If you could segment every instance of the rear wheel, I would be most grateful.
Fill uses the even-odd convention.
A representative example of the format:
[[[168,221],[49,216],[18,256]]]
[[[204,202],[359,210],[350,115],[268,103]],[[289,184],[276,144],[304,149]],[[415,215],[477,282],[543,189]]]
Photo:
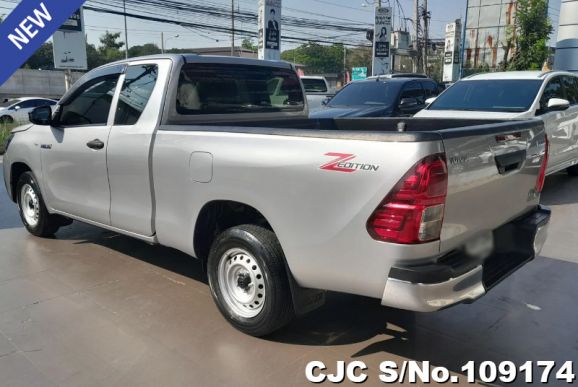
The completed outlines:
[[[208,265],[208,277],[213,297],[223,316],[237,329],[252,336],[263,336],[271,333],[289,323],[294,315],[290,286],[285,267],[282,249],[274,233],[262,227],[251,225],[242,225],[223,232],[214,243],[209,256]]]
[[[47,210],[34,176],[31,172],[25,172],[19,178],[17,186],[17,201],[21,218],[27,230],[32,234],[39,237],[45,237],[52,236],[60,227],[66,223],[65,219],[59,216],[49,214]]]

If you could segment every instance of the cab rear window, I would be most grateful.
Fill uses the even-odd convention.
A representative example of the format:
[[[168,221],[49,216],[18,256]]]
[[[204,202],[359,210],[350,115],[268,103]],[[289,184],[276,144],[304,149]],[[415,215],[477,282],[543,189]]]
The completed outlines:
[[[198,63],[184,65],[180,73],[176,105],[177,113],[181,115],[226,114],[240,113],[287,112],[303,111],[305,105],[300,81],[295,72],[288,69],[271,68],[260,66],[244,65],[210,64]]]

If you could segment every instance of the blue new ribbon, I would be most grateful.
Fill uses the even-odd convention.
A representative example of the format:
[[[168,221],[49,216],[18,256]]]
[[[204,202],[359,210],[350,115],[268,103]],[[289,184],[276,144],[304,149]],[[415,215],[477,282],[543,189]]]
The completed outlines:
[[[0,25],[0,86],[39,49],[45,41],[49,39],[52,35],[75,11],[81,7],[85,0],[23,0]]]

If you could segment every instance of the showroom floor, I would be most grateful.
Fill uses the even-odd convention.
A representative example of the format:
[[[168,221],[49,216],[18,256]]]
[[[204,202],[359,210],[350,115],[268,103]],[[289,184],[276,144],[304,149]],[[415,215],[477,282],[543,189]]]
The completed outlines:
[[[15,207],[0,186],[0,386],[295,386],[307,384],[304,374],[305,363],[322,359],[329,367],[339,360],[363,360],[369,367],[370,385],[378,385],[379,363],[385,360],[428,360],[460,374],[461,365],[471,361],[578,360],[578,181],[561,174],[547,179],[543,202],[554,209],[550,235],[542,257],[527,265],[476,303],[457,307],[433,314],[419,314],[380,307],[378,300],[330,293],[327,305],[266,340],[252,338],[236,332],[224,322],[213,303],[200,264],[181,253],[77,223],[60,231],[52,241],[31,237],[22,227]]]

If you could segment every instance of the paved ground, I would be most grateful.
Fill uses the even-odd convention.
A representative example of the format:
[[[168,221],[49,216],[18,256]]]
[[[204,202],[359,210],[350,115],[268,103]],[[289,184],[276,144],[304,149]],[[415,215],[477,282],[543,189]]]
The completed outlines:
[[[433,314],[419,314],[382,308],[377,300],[330,293],[327,305],[266,340],[251,338],[236,332],[223,321],[212,301],[200,265],[185,255],[170,249],[150,246],[132,239],[76,223],[58,233],[56,239],[44,240],[29,236],[21,226],[15,207],[0,187],[0,386],[7,386],[292,386],[305,385],[304,366],[310,360],[322,360],[329,364],[338,360],[363,360],[370,368],[370,385],[378,385],[379,363],[385,360],[430,360],[433,364],[447,366],[456,373],[468,361],[578,360],[578,180],[561,175],[548,178],[543,201],[554,209],[552,231],[542,257],[528,265],[473,305],[464,305]]]

